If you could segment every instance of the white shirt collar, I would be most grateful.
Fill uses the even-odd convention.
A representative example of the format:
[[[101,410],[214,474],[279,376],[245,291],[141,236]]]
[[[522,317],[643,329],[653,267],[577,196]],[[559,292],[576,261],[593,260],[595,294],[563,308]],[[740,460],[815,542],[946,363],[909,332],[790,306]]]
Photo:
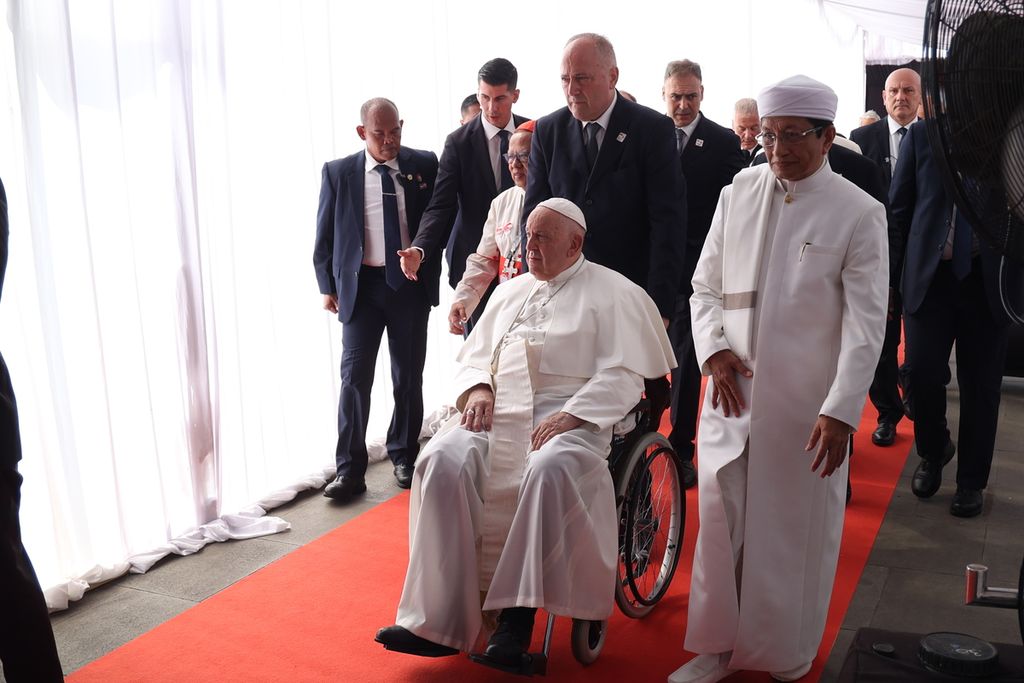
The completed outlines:
[[[613,90],[614,93],[612,102],[605,110],[600,117],[592,121],[584,121],[580,124],[585,127],[587,123],[595,122],[599,124],[602,130],[607,131],[609,127],[609,124],[612,112],[617,102],[618,98],[617,91]]]
[[[377,166],[381,163],[376,160],[367,152],[365,155],[365,169],[367,173],[374,172]],[[398,156],[384,163],[384,165],[396,171],[400,171],[400,167],[398,161]]]
[[[698,113],[691,122],[691,123],[681,128],[686,134],[688,140],[693,136],[693,132],[699,123],[702,115],[699,111]]]
[[[577,261],[572,265],[564,270],[560,273],[546,282],[547,285],[552,286],[556,286],[567,281],[577,274],[582,267],[585,259],[582,253],[578,257]]]
[[[893,117],[887,115],[886,119],[888,123],[889,132],[890,136],[895,135],[900,128],[908,128],[915,121],[912,121],[904,127],[896,121]]]
[[[492,139],[502,130],[506,130],[511,133],[515,132],[515,124],[514,115],[511,114],[507,123],[504,128],[499,128],[490,123],[481,113],[481,122],[484,128],[485,134],[488,140]]]

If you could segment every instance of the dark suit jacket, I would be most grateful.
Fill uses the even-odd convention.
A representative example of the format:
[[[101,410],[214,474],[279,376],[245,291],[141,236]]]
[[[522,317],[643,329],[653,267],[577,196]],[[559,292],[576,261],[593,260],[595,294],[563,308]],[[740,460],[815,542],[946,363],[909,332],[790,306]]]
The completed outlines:
[[[858,144],[861,148],[862,154],[878,164],[882,170],[886,189],[891,185],[892,174],[889,126],[888,121],[889,117],[886,116],[875,122],[858,128],[852,131],[850,135],[850,140]]]
[[[617,271],[644,288],[655,302],[663,317],[671,319],[681,276],[686,234],[686,188],[676,151],[672,120],[663,114],[620,97],[616,101],[593,171],[588,174],[581,123],[574,118],[567,107],[538,119],[532,144],[523,217],[524,225],[529,214],[538,203],[552,197],[563,197],[576,203],[585,215],[588,229],[583,251],[588,259]]]
[[[909,127],[900,148],[900,155],[890,189],[890,203],[894,218],[904,238],[905,252],[902,280],[902,292],[905,312],[912,314],[921,306],[938,266],[951,224],[953,203],[946,190],[928,138],[925,121],[919,121]],[[1008,320],[1001,304],[998,280],[1000,257],[982,241],[980,247],[980,261],[987,302],[997,324],[1006,324]]]
[[[420,229],[412,245],[422,248],[427,259],[436,255],[447,244],[446,255],[449,266],[449,282],[454,289],[465,271],[467,257],[477,249],[491,203],[498,193],[487,145],[487,140],[481,119],[478,115],[451,133],[446,139],[432,199],[423,216]],[[524,117],[513,115],[513,121],[517,127],[527,121]]]
[[[21,458],[20,436],[14,391],[1,353],[0,356],[0,469],[14,469]],[[1,297],[8,256],[8,239],[9,231],[7,201],[3,183],[0,179],[0,295]]]
[[[870,159],[847,148],[833,144],[828,153],[830,166],[834,172],[838,173],[884,205],[888,209],[888,200],[887,191],[882,172],[878,165]],[[890,283],[895,282],[895,276],[892,270],[898,262],[894,250],[898,251],[902,242],[895,225],[890,216],[889,221],[890,273]],[[757,155],[752,165],[759,165],[767,161],[763,151]]]
[[[328,162],[323,167],[317,222],[317,229],[313,260],[320,293],[338,295],[339,318],[343,324],[351,319],[358,289],[358,277],[363,258],[365,229],[364,220],[365,150],[344,158]],[[405,198],[405,208],[410,239],[417,235],[423,213],[430,200],[437,177],[438,162],[435,153],[401,147],[398,158]],[[405,286],[424,286],[431,305],[438,305],[438,284],[440,272],[440,254],[436,253],[426,259],[420,269],[418,282],[408,281]]]
[[[679,291],[690,293],[690,282],[711,224],[722,188],[730,184],[737,172],[749,164],[739,146],[739,139],[732,130],[718,125],[702,114],[696,127],[689,137],[681,158],[681,168],[686,182],[687,204],[687,223],[685,263]]]

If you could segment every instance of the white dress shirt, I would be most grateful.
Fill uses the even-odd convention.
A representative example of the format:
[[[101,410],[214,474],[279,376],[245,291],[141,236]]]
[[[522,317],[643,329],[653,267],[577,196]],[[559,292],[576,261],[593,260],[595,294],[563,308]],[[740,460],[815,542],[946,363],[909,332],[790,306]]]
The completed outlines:
[[[506,162],[501,158],[500,145],[500,138],[498,134],[501,130],[507,130],[511,133],[515,131],[515,124],[514,117],[510,114],[509,120],[504,128],[499,128],[487,121],[485,117],[481,116],[481,120],[488,143],[488,151],[490,158],[491,164],[495,177],[495,184],[496,190],[500,192],[502,189],[501,166]]]
[[[364,204],[364,235],[362,264],[375,267],[385,266],[385,247],[381,176],[376,169],[380,163],[367,152],[365,165]],[[385,163],[395,184],[401,237],[403,248],[408,248],[411,242],[409,235],[405,203],[405,190],[396,157]]]
[[[599,151],[602,144],[609,125],[612,112],[617,102],[618,96],[615,90],[612,102],[599,118],[592,121],[587,121],[581,122],[584,144],[586,141],[586,135],[585,128],[588,123],[595,122],[599,124],[600,128],[597,133],[597,143]]]
[[[889,159],[891,170],[894,170],[899,156],[899,149],[903,136],[898,131],[902,128],[906,130],[907,126],[903,126],[890,116],[886,117],[890,131],[889,140],[890,152]]]

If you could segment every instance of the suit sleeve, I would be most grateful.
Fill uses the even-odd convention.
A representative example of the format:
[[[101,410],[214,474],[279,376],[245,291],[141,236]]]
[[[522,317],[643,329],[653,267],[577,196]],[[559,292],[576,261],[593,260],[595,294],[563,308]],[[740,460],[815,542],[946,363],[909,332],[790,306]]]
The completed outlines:
[[[675,299],[679,289],[682,266],[685,257],[687,220],[686,186],[674,145],[673,123],[668,117],[660,116],[648,139],[645,191],[650,223],[650,234],[649,271],[647,291],[656,304],[663,318],[671,319],[675,309]]]
[[[317,224],[313,258],[314,268],[320,293],[325,295],[337,293],[333,263],[336,195],[335,184],[331,177],[329,164],[325,163],[322,172],[322,179],[317,216]]]
[[[531,141],[531,149],[528,167],[527,186],[521,220],[521,243],[524,248],[522,265],[524,273],[529,270],[527,261],[525,257],[525,247],[527,243],[526,232],[526,225],[528,217],[534,208],[543,201],[552,197],[552,192],[549,179],[550,160],[545,150],[544,140],[548,133],[547,127],[538,123]]]
[[[432,183],[433,190],[429,203],[421,219],[420,225],[412,245],[423,250],[425,260],[444,248],[450,235],[458,210],[458,199],[460,187],[460,162],[459,151],[451,134],[446,140],[439,164],[436,168],[436,182]]]

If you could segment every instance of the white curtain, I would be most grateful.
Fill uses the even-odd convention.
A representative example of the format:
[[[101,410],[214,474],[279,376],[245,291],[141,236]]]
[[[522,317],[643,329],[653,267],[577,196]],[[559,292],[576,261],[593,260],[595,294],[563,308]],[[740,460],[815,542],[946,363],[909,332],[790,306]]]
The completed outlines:
[[[622,87],[659,110],[662,70],[668,60],[689,57],[704,65],[705,114],[727,125],[733,103],[771,81],[799,72],[830,82],[840,95],[841,129],[851,128],[863,97],[863,35],[858,29],[839,39],[823,28],[820,7],[813,1],[696,3],[520,2],[501,23],[471,0],[360,5],[326,0],[4,0],[8,29],[0,32],[0,73],[5,101],[0,111],[0,173],[7,187],[11,213],[10,261],[0,313],[0,342],[18,393],[25,456],[22,522],[26,541],[52,608],[131,567],[141,571],[166,552],[193,552],[208,541],[270,533],[288,525],[263,513],[303,488],[321,485],[333,471],[341,326],[321,308],[310,261],[321,164],[360,149],[355,129],[359,104],[374,95],[396,100],[405,121],[404,145],[441,151],[445,135],[457,124],[459,102],[475,89],[476,68],[491,57],[506,56],[518,65],[522,95],[517,112],[538,116],[564,105],[557,75],[566,37],[582,30],[606,33],[617,46]],[[425,386],[427,412],[451,400],[445,387],[458,341],[445,331],[446,300],[432,315]],[[378,362],[370,434],[384,436],[391,408],[386,342]]]

